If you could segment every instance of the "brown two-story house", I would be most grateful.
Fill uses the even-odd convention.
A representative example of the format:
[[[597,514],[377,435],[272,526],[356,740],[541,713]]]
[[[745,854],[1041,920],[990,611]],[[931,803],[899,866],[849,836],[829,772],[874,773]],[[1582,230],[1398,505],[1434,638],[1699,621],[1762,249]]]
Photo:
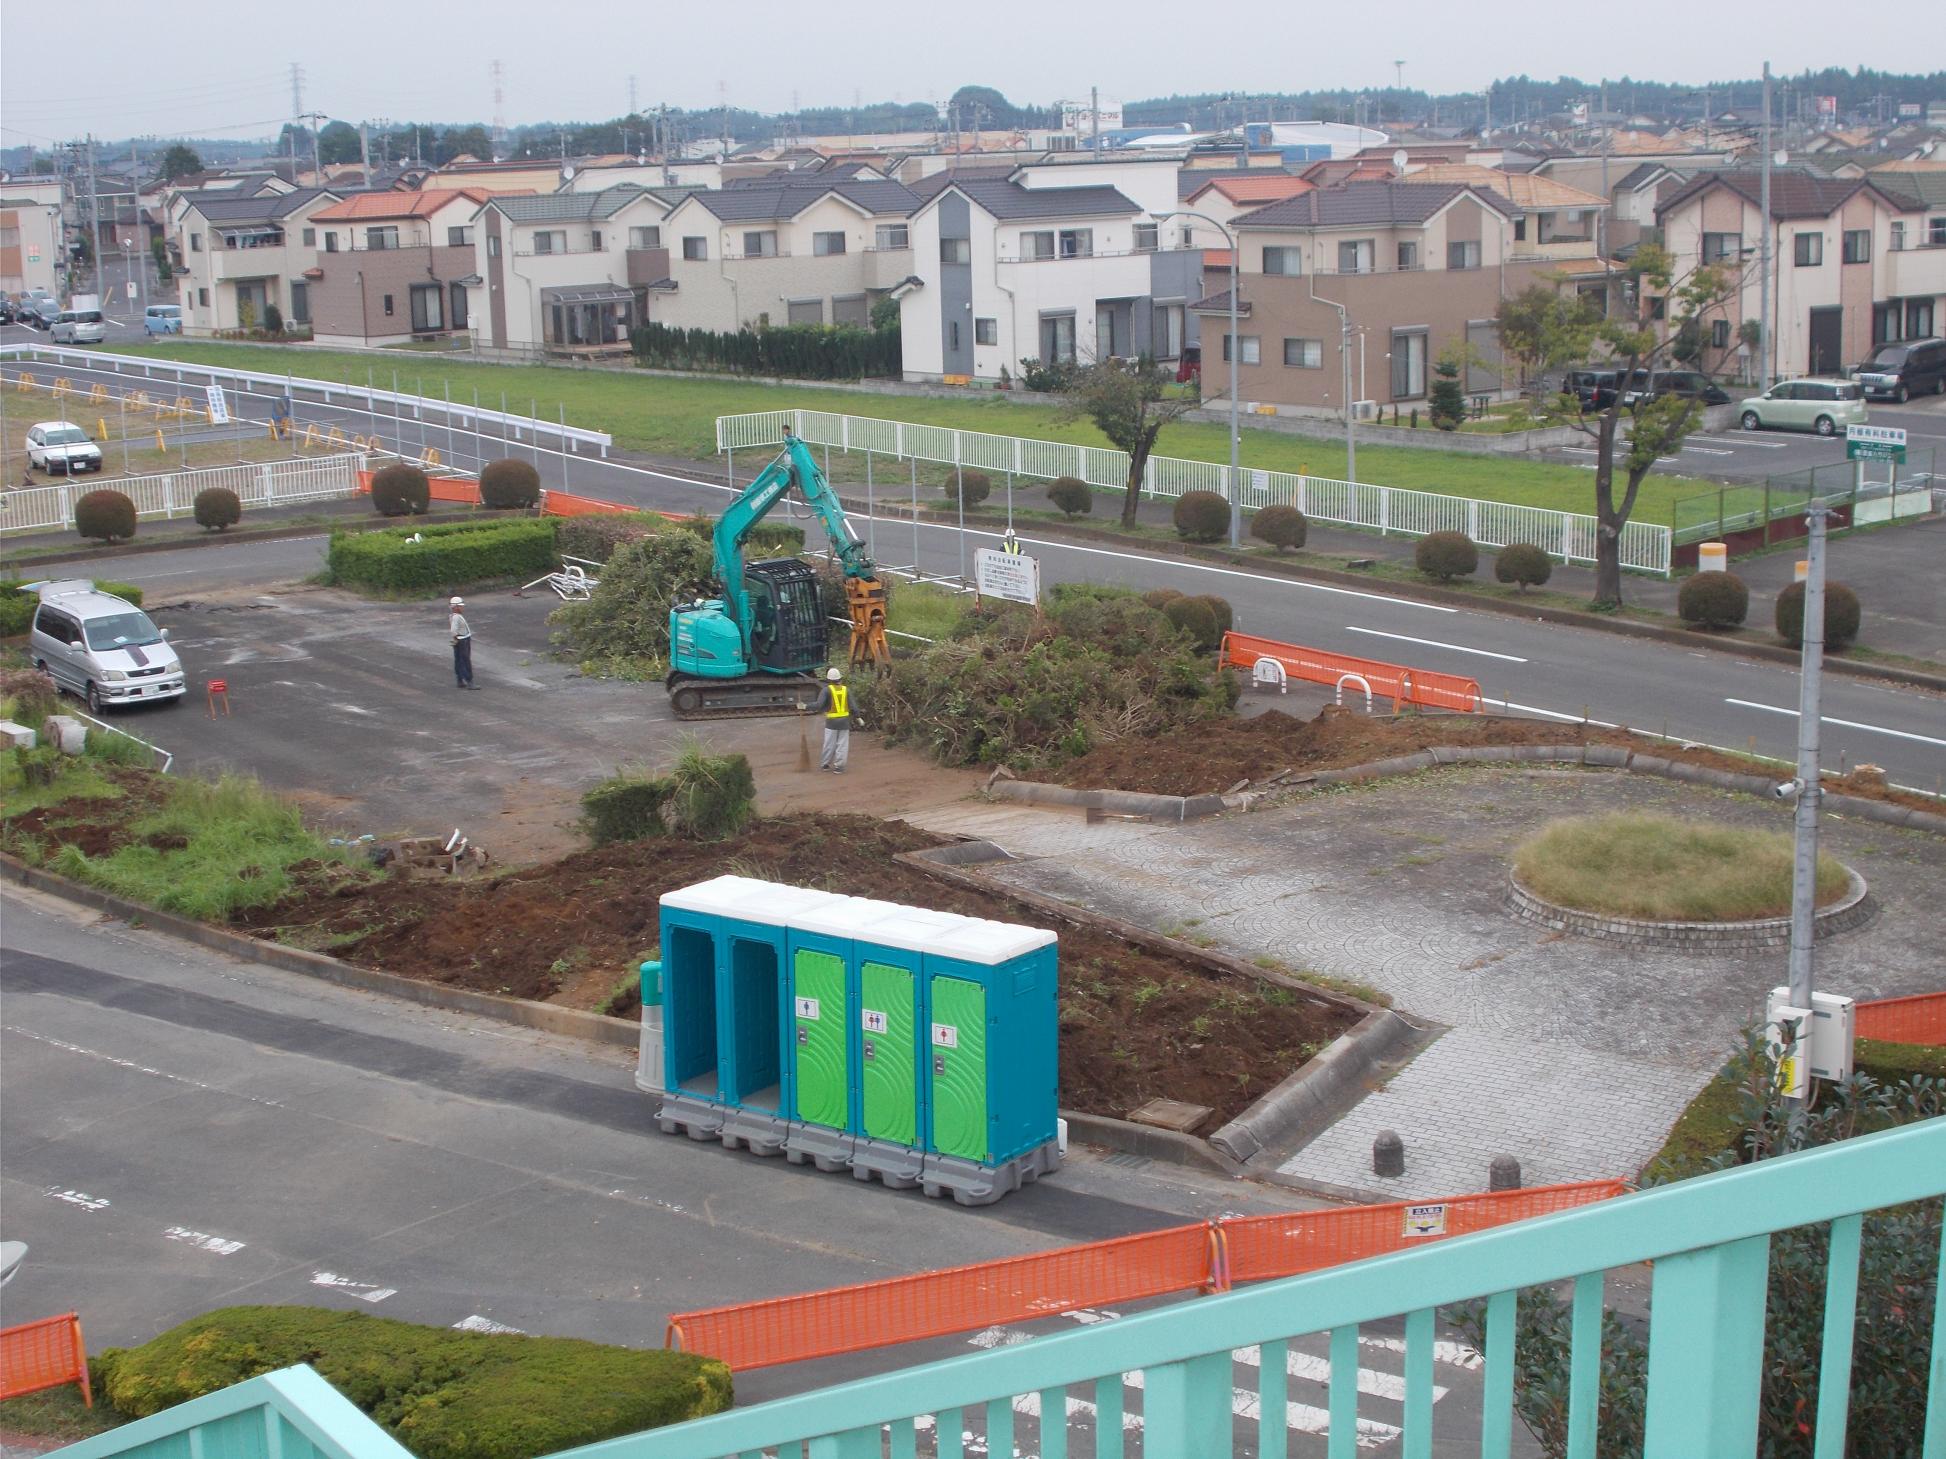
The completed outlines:
[[[324,344],[371,346],[466,330],[474,307],[473,292],[478,284],[472,218],[489,194],[481,190],[448,188],[411,192],[357,193],[315,213],[310,221],[318,236],[315,262],[305,273],[314,338]]]

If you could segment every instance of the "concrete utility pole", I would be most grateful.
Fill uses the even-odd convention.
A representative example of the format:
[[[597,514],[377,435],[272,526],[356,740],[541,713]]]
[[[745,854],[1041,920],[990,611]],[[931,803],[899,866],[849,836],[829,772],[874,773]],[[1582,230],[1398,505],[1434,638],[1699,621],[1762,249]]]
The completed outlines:
[[[1763,116],[1761,130],[1762,156],[1760,190],[1760,307],[1759,312],[1758,387],[1760,392],[1768,389],[1772,379],[1770,297],[1772,262],[1771,176],[1772,158],[1771,131],[1771,86],[1770,63],[1763,63]]]
[[[103,274],[101,259],[95,141],[90,133],[87,140],[87,160],[89,195],[89,262],[93,266],[98,295]]]
[[[1098,87],[1091,87],[1091,111],[1092,145],[1094,153],[1098,158],[1101,149],[1100,134],[1100,119]]]
[[[1820,766],[1821,674],[1824,628],[1826,521],[1829,509],[1813,498],[1806,513],[1809,534],[1803,612],[1791,923],[1788,967],[1791,1007],[1813,1009],[1816,872],[1821,794]],[[1790,1103],[1793,1132],[1801,1128],[1806,1102],[1793,1099]],[[1800,1041],[1809,1038],[1808,1028],[1799,1033]]]
[[[369,135],[369,124],[361,121],[360,128],[361,162],[363,170],[363,186],[369,189],[372,185],[371,162]]]

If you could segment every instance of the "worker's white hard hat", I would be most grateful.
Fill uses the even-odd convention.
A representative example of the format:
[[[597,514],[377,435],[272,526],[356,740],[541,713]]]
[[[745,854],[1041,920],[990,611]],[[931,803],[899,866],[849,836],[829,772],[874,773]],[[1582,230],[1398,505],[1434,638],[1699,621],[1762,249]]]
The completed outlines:
[[[455,596],[449,599],[450,606],[457,609],[464,606],[464,602],[461,597]]]
[[[827,674],[827,680],[831,682],[837,682],[841,680],[843,676],[841,670],[835,666],[828,669]]]

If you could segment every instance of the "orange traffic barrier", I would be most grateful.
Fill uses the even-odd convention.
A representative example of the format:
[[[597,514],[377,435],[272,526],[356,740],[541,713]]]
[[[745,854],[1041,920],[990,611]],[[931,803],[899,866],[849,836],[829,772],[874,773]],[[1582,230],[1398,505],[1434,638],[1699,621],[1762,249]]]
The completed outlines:
[[[1465,712],[1478,712],[1483,705],[1477,680],[1461,676],[1411,668],[1281,642],[1231,631],[1223,636],[1221,652],[1224,665],[1250,671],[1264,657],[1277,661],[1289,677],[1341,687],[1349,681],[1360,681],[1371,693],[1393,699],[1395,708],[1403,704]]]
[[[739,1371],[940,1337],[963,1331],[1180,1293],[1226,1291],[1232,1283],[1284,1277],[1611,1198],[1624,1192],[1624,1183],[1612,1180],[1471,1195],[1435,1202],[1390,1204],[1205,1222],[991,1262],[840,1288],[671,1315],[665,1345],[718,1358]]]
[[[624,513],[641,509],[625,505],[549,489],[543,492],[541,508],[543,515],[575,516],[610,513]]]
[[[78,1381],[86,1404],[92,1408],[92,1396],[85,1348],[78,1314],[70,1313],[0,1329],[0,1401]]]
[[[1855,1036],[1885,1041],[1946,1047],[1946,991],[1857,1004],[1854,1013]]]

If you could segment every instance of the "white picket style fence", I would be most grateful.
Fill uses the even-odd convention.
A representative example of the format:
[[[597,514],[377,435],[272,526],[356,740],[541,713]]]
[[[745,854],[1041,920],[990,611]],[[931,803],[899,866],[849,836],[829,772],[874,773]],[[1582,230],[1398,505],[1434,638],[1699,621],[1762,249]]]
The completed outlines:
[[[139,519],[170,518],[189,515],[198,492],[215,486],[235,491],[245,510],[354,496],[358,488],[358,473],[365,461],[362,452],[319,457],[204,468],[115,480],[75,479],[48,486],[0,491],[0,534],[72,527],[75,500],[100,487],[121,492],[132,499]]]
[[[1245,512],[1273,505],[1292,505],[1314,521],[1412,537],[1457,530],[1490,549],[1528,542],[1564,561],[1592,564],[1595,559],[1597,520],[1591,515],[1246,467],[1240,469],[1237,498]],[[906,460],[961,466],[1041,480],[1070,475],[1097,487],[1120,490],[1127,483],[1128,457],[1119,450],[805,410],[786,410],[718,417],[716,424],[718,452],[780,445],[787,432],[810,444]],[[1216,462],[1152,456],[1145,467],[1143,492],[1170,499],[1195,489],[1231,498],[1229,467]],[[1671,573],[1672,531],[1666,526],[1630,521],[1621,535],[1620,554],[1624,569],[1665,577]]]

